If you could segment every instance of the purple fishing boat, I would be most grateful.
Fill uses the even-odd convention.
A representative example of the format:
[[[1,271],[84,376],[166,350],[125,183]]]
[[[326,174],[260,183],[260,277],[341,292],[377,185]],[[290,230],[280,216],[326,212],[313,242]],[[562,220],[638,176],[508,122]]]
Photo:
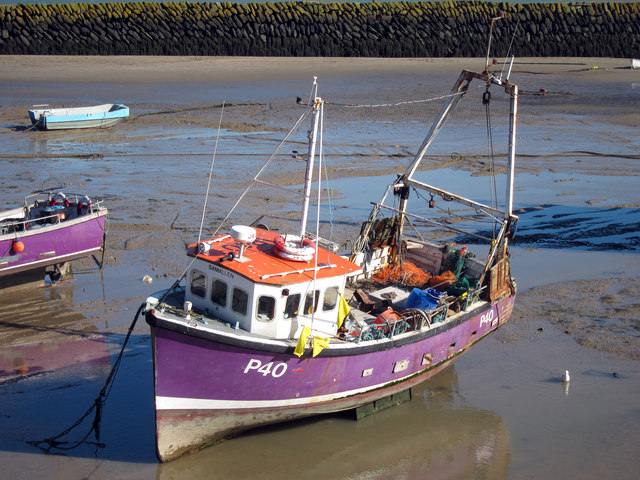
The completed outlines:
[[[99,201],[93,201],[85,195],[67,194],[57,190],[27,196],[22,207],[0,212],[0,281],[0,285],[9,285],[22,275],[32,272],[48,272],[52,280],[60,279],[61,267],[72,260],[93,255],[103,250],[105,237],[105,227],[108,211]]]
[[[388,188],[363,224],[350,252],[340,256],[333,243],[306,229],[314,174],[319,137],[325,103],[318,95],[316,81],[307,107],[295,126],[310,116],[311,124],[300,224],[294,233],[278,233],[259,226],[234,225],[229,232],[198,240],[187,247],[188,267],[171,288],[148,297],[143,312],[151,329],[155,386],[156,440],[158,458],[165,462],[255,427],[320,414],[354,409],[359,417],[409,398],[411,387],[431,377],[509,319],[515,302],[516,285],[510,273],[508,248],[518,218],[512,212],[518,86],[485,72],[462,71],[413,161]],[[488,107],[492,87],[505,92],[510,100],[510,121],[505,133],[507,149],[506,201],[500,206],[477,202],[426,183],[417,172],[428,148],[462,97],[470,96],[469,85],[474,79],[486,85],[482,100]],[[493,232],[474,231],[468,236],[464,227],[485,215],[492,223]],[[482,247],[461,245],[478,237],[486,241],[483,253],[470,253]],[[447,208],[433,208],[437,199],[446,202]],[[415,208],[407,209],[415,190]],[[416,232],[409,235],[409,224]]]

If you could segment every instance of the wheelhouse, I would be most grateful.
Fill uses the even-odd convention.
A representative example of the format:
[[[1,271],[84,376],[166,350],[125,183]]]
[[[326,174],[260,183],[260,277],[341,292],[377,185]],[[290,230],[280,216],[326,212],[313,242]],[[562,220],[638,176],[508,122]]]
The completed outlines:
[[[279,234],[265,230],[253,229],[256,233],[251,242],[238,241],[229,235],[219,236],[198,244],[191,244],[187,253],[195,258],[187,272],[185,299],[196,310],[225,322],[238,329],[272,338],[285,338],[298,337],[302,327],[307,326],[320,334],[335,335],[337,330],[337,321],[340,296],[344,291],[347,278],[362,273],[360,268],[342,257],[319,248],[310,262],[300,263],[283,258],[273,251],[274,240]]]

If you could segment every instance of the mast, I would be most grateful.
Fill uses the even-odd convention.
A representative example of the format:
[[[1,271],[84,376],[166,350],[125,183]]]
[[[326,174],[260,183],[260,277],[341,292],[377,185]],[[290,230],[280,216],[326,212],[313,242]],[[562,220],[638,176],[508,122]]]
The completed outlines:
[[[300,225],[300,235],[301,243],[306,233],[306,228],[309,208],[311,187],[313,172],[314,161],[317,138],[317,134],[322,104],[322,99],[317,96],[317,77],[314,77],[313,90],[313,114],[312,127],[309,133],[309,146],[307,158],[307,166],[305,175],[304,194]]]

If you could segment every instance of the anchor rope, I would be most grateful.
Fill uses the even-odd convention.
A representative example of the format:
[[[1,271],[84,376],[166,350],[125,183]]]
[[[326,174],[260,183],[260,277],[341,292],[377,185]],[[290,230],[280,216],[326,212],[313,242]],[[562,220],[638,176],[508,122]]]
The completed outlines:
[[[141,304],[136,313],[132,323],[129,328],[118,356],[98,396],[84,414],[80,417],[69,427],[57,435],[38,441],[27,441],[26,443],[36,447],[41,448],[47,452],[53,448],[60,450],[70,450],[79,446],[84,443],[91,444],[96,446],[96,454],[98,448],[104,448],[106,445],[100,441],[102,414],[103,408],[110,393],[126,346],[134,329],[140,314],[146,304]],[[61,441],[60,438],[65,436],[81,424],[95,409],[95,416],[91,427],[81,440],[74,442]],[[88,442],[87,440],[93,431],[95,435],[95,442]]]

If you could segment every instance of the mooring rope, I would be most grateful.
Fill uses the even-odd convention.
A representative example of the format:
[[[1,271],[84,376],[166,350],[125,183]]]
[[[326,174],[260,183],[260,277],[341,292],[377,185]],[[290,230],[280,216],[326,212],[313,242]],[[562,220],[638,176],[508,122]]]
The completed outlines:
[[[42,449],[47,452],[53,448],[60,450],[70,450],[75,448],[84,443],[96,445],[96,454],[98,448],[104,448],[105,444],[100,441],[102,413],[103,408],[109,395],[126,346],[134,329],[139,316],[145,304],[141,304],[137,311],[128,331],[120,352],[98,396],[84,414],[69,427],[57,435],[40,441],[27,441],[28,444]],[[60,438],[66,435],[81,424],[95,409],[95,416],[91,427],[81,440],[74,442],[61,441]],[[88,442],[87,440],[92,431],[95,435],[95,442]]]
[[[31,131],[31,130],[39,128],[39,127],[43,122],[43,118],[42,116],[38,118],[37,122],[33,124],[33,125],[25,130],[26,131]]]
[[[372,108],[391,107],[395,107],[405,105],[421,103],[426,103],[434,101],[441,100],[460,95],[467,92],[457,92],[455,93],[449,94],[431,98],[407,101],[399,102],[395,103],[375,104],[350,104],[333,102],[325,101],[326,105],[340,106],[350,108]]]

